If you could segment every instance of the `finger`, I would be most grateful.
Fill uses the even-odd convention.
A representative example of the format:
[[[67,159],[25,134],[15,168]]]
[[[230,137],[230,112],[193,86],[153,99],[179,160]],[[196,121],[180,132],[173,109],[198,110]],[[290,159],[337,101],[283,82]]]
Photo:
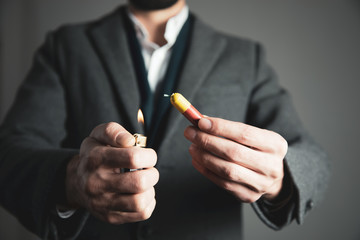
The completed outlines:
[[[271,162],[267,160],[267,154],[247,147],[243,145],[227,139],[220,137],[215,136],[204,132],[193,127],[190,127],[185,130],[185,137],[191,141],[197,146],[217,156],[226,160],[243,166],[250,169],[258,172],[263,173],[268,170],[269,166]]]
[[[156,205],[156,201],[155,198],[154,198],[145,210],[140,212],[127,212],[115,211],[111,211],[106,214],[105,219],[108,222],[112,224],[122,224],[126,223],[143,221],[149,218],[152,214],[153,210],[154,210]]]
[[[200,119],[198,125],[200,129],[210,134],[217,136],[221,136],[232,140],[250,147],[253,147],[262,151],[273,152],[277,150],[278,145],[277,143],[285,141],[280,135],[272,131],[267,130],[263,129],[239,122],[230,121],[218,118],[211,118],[209,117]]]
[[[102,163],[101,149],[104,145],[99,144],[99,142],[92,138],[88,137],[83,140],[80,149],[79,157],[80,155],[81,162],[86,169],[90,170],[98,168]]]
[[[93,138],[105,145],[109,145],[115,147],[129,147],[134,145],[135,143],[135,139],[132,134],[130,134],[127,130],[117,123],[113,122],[102,124],[101,124],[94,128],[89,136]]]
[[[110,193],[106,193],[96,198],[91,199],[93,201],[92,205],[94,209],[106,209],[109,211],[135,212],[140,212],[145,210],[155,197],[155,188],[151,188],[143,193],[133,194],[126,194]]]
[[[156,152],[152,149],[148,148],[140,148],[136,147],[122,148],[104,147],[102,155],[103,163],[105,167],[112,168],[127,168],[132,169],[149,168],[155,166],[157,161],[157,156]]]
[[[215,156],[210,153],[203,150],[192,145],[189,150],[191,155],[194,160],[219,177],[229,181],[238,183],[247,186],[257,193],[264,193],[265,191],[272,183],[268,177],[234,163],[226,161]]]
[[[261,194],[255,192],[247,186],[227,180],[218,176],[194,160],[193,159],[192,163],[195,168],[203,175],[220,187],[230,192],[241,201],[247,203],[251,203],[257,201],[261,196]]]
[[[159,171],[155,168],[149,168],[142,170],[117,174],[116,173],[107,175],[107,179],[103,179],[102,188],[103,186],[103,191],[107,192],[122,193],[141,193],[146,191],[156,185],[159,179]]]

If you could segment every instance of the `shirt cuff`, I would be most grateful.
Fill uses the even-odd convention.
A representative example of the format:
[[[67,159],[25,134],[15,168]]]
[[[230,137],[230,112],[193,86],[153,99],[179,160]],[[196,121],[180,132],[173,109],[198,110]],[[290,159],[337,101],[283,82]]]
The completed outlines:
[[[76,209],[62,210],[63,207],[62,207],[58,205],[56,205],[56,210],[57,214],[60,218],[65,219],[70,218],[76,211]]]

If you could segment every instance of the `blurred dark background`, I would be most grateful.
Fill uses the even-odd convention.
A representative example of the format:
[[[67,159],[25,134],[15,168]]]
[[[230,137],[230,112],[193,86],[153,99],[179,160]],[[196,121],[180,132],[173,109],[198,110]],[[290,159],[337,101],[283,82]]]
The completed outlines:
[[[360,37],[360,2],[356,0],[242,0],[206,0],[188,0],[189,8],[205,21],[221,31],[258,40],[264,44],[267,50],[268,60],[277,71],[282,85],[292,93],[293,99],[302,120],[314,137],[325,149],[329,154],[332,162],[332,180],[325,199],[322,204],[312,211],[301,226],[294,224],[279,232],[274,232],[263,225],[248,205],[245,208],[245,239],[348,239],[360,239],[360,186],[360,161],[359,157],[360,113]],[[0,0],[0,122],[13,101],[16,90],[29,68],[34,51],[42,42],[46,33],[62,24],[90,20],[109,12],[126,0],[61,0]],[[0,239],[8,240],[29,239],[38,238],[24,230],[17,220],[0,207]]]

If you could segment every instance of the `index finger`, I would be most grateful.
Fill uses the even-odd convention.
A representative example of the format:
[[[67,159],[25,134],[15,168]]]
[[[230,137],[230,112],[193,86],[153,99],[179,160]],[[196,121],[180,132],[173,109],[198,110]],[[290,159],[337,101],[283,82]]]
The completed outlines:
[[[269,130],[263,129],[253,126],[244,123],[231,121],[218,118],[207,117],[200,119],[198,124],[199,128],[203,131],[208,133],[212,135],[224,137],[247,146],[260,150],[265,151],[273,151],[273,145],[279,141],[282,137],[278,134]]]
[[[121,148],[105,147],[103,154],[103,158],[102,156],[104,166],[111,168],[123,168],[134,169],[149,168],[155,166],[157,161],[157,156],[156,152],[152,149],[148,148],[139,148],[137,147]]]
[[[104,144],[105,145],[109,145],[115,147],[129,147],[134,146],[135,142],[135,140],[134,136],[130,133],[123,127],[119,124],[114,122],[108,122],[110,123],[101,124],[94,128],[90,134],[90,138],[91,137]]]

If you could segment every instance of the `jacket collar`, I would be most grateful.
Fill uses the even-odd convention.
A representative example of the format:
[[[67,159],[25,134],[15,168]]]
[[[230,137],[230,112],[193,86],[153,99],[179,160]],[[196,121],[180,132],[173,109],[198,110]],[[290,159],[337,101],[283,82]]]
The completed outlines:
[[[140,104],[140,97],[136,79],[136,77],[130,54],[129,46],[126,33],[125,25],[122,13],[126,8],[122,6],[114,12],[94,24],[89,30],[90,37],[93,41],[94,47],[98,53],[99,57],[103,63],[105,69],[113,86],[115,92],[117,92],[118,102],[119,107],[125,115],[129,125],[128,131],[139,132],[143,132],[143,130],[137,121],[137,114]]]

